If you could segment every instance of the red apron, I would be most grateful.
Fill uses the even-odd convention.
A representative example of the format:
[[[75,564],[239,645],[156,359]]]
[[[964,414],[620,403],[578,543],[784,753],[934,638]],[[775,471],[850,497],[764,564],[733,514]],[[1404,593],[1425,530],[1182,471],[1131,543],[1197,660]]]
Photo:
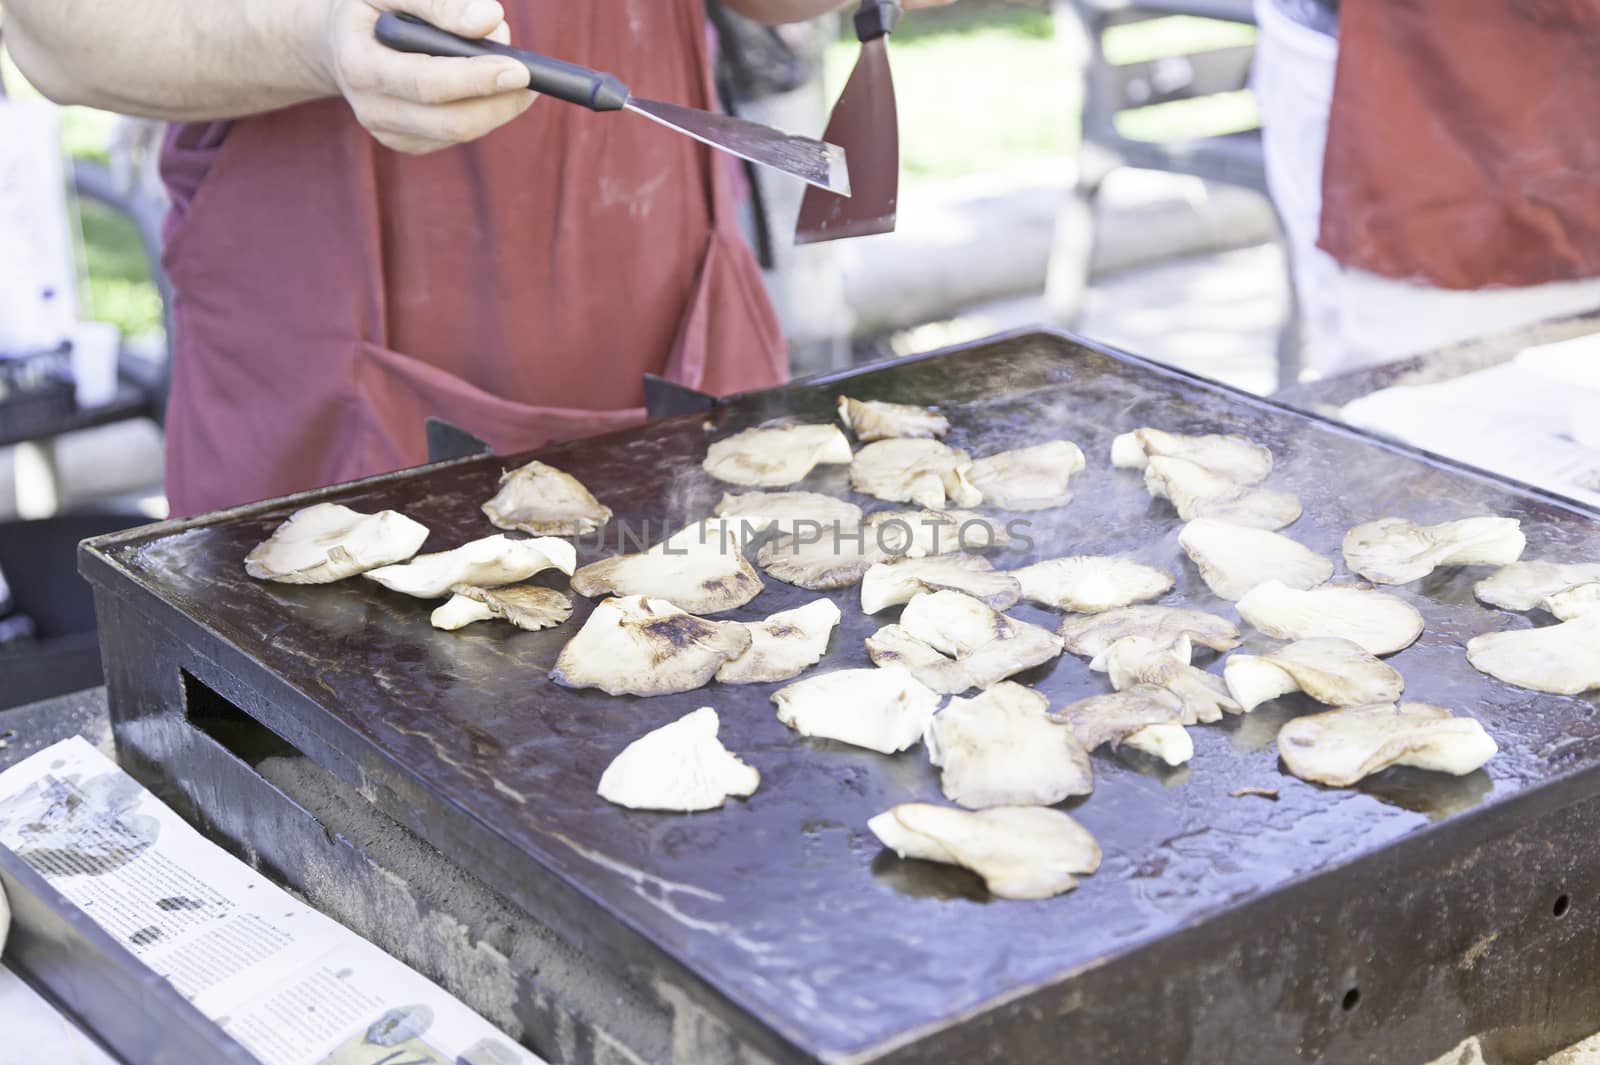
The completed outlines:
[[[365,133],[342,100],[324,100],[215,127],[179,127],[163,162],[176,203],[164,259],[177,293],[174,377],[167,430],[167,491],[175,515],[186,515],[425,462],[424,417],[440,415],[507,453],[642,422],[642,378],[647,371],[717,394],[772,385],[785,377],[786,356],[779,328],[735,215],[727,168],[707,148],[634,115],[597,115],[555,100],[540,100],[522,117],[480,141],[420,158],[390,152]],[[589,0],[575,4],[512,0],[505,4],[515,40],[532,49],[618,73],[642,96],[713,107],[702,0]]]
[[[1340,12],[1338,66],[1325,156],[1320,245],[1343,264],[1386,276],[1457,289],[1528,285],[1600,277],[1600,91],[1600,0],[1344,0]]]

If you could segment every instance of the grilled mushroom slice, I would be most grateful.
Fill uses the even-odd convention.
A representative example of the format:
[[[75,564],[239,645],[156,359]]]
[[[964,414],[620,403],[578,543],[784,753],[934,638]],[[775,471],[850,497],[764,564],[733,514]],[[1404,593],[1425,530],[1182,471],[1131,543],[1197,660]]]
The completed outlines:
[[[880,668],[839,670],[812,676],[779,689],[772,696],[779,720],[802,735],[830,739],[892,755],[916,745],[943,698],[917,681],[907,670],[896,666]]]
[[[1247,712],[1270,700],[1299,690],[1322,704],[1338,707],[1397,702],[1405,686],[1400,673],[1354,642],[1345,639],[1324,637],[1299,640],[1265,656],[1233,654],[1224,665],[1224,677],[1232,697]]]
[[[708,683],[724,663],[745,653],[753,642],[748,628],[736,622],[717,622],[694,616],[663,600],[634,596],[604,600],[598,604],[579,632],[564,646],[550,675],[556,683],[572,688],[596,688],[613,695],[630,694],[646,696],[693,690]]]
[[[1070,617],[1064,620],[1059,630],[1066,651],[1092,659],[1099,656],[1118,640],[1130,636],[1143,636],[1159,647],[1172,648],[1184,640],[1222,652],[1231,650],[1239,644],[1239,630],[1231,621],[1213,614],[1184,608],[1139,605],[1115,609],[1084,617]]]
[[[1009,451],[973,461],[968,477],[987,505],[1013,511],[1032,511],[1065,505],[1071,500],[1070,478],[1086,466],[1085,456],[1078,446],[1065,440],[1057,440],[1038,445]]]
[[[940,510],[949,502],[961,507],[972,507],[982,501],[982,494],[969,481],[972,463],[967,453],[934,440],[922,439],[888,439],[869,444],[856,454],[850,466],[850,481],[855,490],[890,502],[913,502],[923,507]]]
[[[903,609],[899,625],[909,635],[941,653],[955,658],[965,669],[974,687],[987,687],[1007,677],[1048,662],[1061,655],[1061,638],[1043,627],[1009,618],[970,596],[954,591],[935,591],[918,594]]]
[[[837,427],[830,425],[789,425],[749,429],[711,444],[702,465],[706,472],[719,480],[748,487],[767,488],[786,487],[804,479],[817,464],[844,464],[853,461],[849,441]]]
[[[995,571],[991,563],[981,557],[969,555],[947,555],[921,558],[900,558],[872,565],[864,576],[861,589],[861,605],[864,613],[871,614],[906,603],[923,591],[952,590],[964,593],[997,610],[1007,610],[1019,600],[1021,591],[1017,579],[1010,574]]]
[[[979,686],[962,663],[934,649],[898,625],[886,625],[865,639],[865,643],[869,656],[874,664],[882,667],[897,666],[905,668],[922,684],[931,690],[944,695],[957,694]]]
[[[774,682],[791,679],[819,661],[825,653],[831,635],[841,618],[841,612],[833,602],[825,598],[819,598],[801,607],[776,613],[761,622],[743,623],[752,636],[751,646],[745,653],[723,665],[716,674],[717,681],[732,684]]]
[[[1090,752],[1105,744],[1115,750],[1124,745],[1150,754],[1173,767],[1193,758],[1193,742],[1184,726],[1184,708],[1181,700],[1166,688],[1150,685],[1136,685],[1123,690],[1082,700],[1053,713],[1051,718],[1072,728],[1083,747]]]
[[[1182,519],[1210,518],[1260,529],[1277,530],[1292,524],[1301,516],[1302,506],[1299,498],[1291,494],[1242,485],[1187,459],[1167,456],[1152,456],[1145,468],[1145,484],[1152,497],[1170,500]]]
[[[1586,614],[1600,612],[1600,581],[1580,585],[1546,597],[1541,604],[1546,610],[1561,620],[1572,620]]]
[[[962,552],[979,552],[1006,545],[1010,542],[1010,531],[998,521],[969,510],[953,509],[939,511],[923,510],[884,510],[869,514],[865,520],[865,527],[872,542],[890,555],[916,558]]]
[[[1334,573],[1333,563],[1290,538],[1274,532],[1238,526],[1212,519],[1197,519],[1186,524],[1179,536],[1179,543],[1197,566],[1203,579],[1215,594],[1224,599],[1239,600],[1259,584],[1275,580],[1293,588],[1308,589],[1325,583]]]
[[[1008,543],[1008,531],[991,520],[968,511],[944,511],[909,510],[874,512],[859,526],[801,530],[800,535],[781,535],[763,544],[757,555],[758,565],[776,579],[811,590],[833,590],[861,581],[871,565],[901,557],[920,558],[964,550],[980,550]]]
[[[1509,684],[1553,694],[1575,695],[1600,688],[1600,612],[1590,612],[1555,625],[1539,628],[1483,634],[1467,643],[1467,658],[1475,668]]]
[[[1541,606],[1546,599],[1581,585],[1600,582],[1600,563],[1563,564],[1538,561],[1519,561],[1503,567],[1475,585],[1475,594],[1479,600],[1489,605],[1515,611],[1528,611]]]
[[[688,554],[648,552],[605,559],[580,568],[572,575],[572,591],[591,598],[603,595],[644,596],[664,600],[690,613],[716,613],[734,609],[753,600],[764,587],[759,575],[741,553],[709,551]]]
[[[941,786],[946,797],[969,809],[1001,806],[1052,805],[1074,795],[1088,795],[1093,789],[1093,772],[1088,755],[1072,729],[1051,719],[1045,695],[1007,680],[971,698],[955,698],[933,718],[925,737],[931,763],[941,769]]]
[[[1115,642],[1105,653],[1103,663],[1113,687],[1121,692],[1144,684],[1168,690],[1181,701],[1181,724],[1211,723],[1221,720],[1225,712],[1240,713],[1243,709],[1230,697],[1222,680],[1189,664],[1189,645],[1186,640],[1172,648],[1160,648],[1145,637],[1131,636]]]
[[[1152,456],[1176,457],[1188,460],[1239,485],[1253,485],[1265,480],[1273,468],[1272,451],[1239,436],[1210,434],[1197,436],[1186,436],[1149,428],[1141,428],[1114,438],[1112,449],[1112,463],[1119,467],[1143,469]]]
[[[840,395],[837,406],[841,421],[860,441],[867,442],[895,438],[941,438],[949,431],[949,422],[945,417],[923,407],[879,401],[861,401]]]
[[[330,583],[409,559],[420,549],[430,533],[425,526],[391,509],[366,515],[338,504],[323,503],[297,510],[245,558],[245,571],[253,578],[291,584],[319,584]]]
[[[1173,588],[1174,580],[1168,573],[1132,560],[1115,556],[1073,556],[1042,561],[1011,572],[1020,585],[1022,596],[1034,602],[1059,609],[1083,613],[1098,613],[1159,597]]]
[[[800,491],[783,492],[751,492],[740,494],[725,494],[714,510],[718,516],[743,521],[754,534],[772,529],[782,535],[826,535],[836,530],[856,530],[861,526],[862,510],[852,503],[819,493]]]
[[[686,812],[720,808],[728,797],[748,797],[758,789],[761,774],[726,749],[717,737],[720,721],[713,707],[701,707],[672,723],[652,731],[633,741],[611,762],[600,778],[598,794],[607,801],[633,809]]]
[[[999,807],[974,812],[929,804],[901,804],[869,820],[869,828],[885,846],[902,857],[960,866],[980,875],[992,896],[1013,899],[1042,899],[1058,895],[1077,887],[1077,877],[1097,871],[1102,855],[1092,835],[1066,813],[1041,807]]]
[[[1454,716],[1448,709],[1420,703],[1404,703],[1345,708],[1296,718],[1284,725],[1278,736],[1278,751],[1289,770],[1302,779],[1337,787],[1346,787],[1395,764],[1461,776],[1479,769],[1497,752],[1497,746],[1475,719]]]
[[[433,627],[445,630],[456,630],[482,620],[503,619],[524,630],[535,631],[560,625],[570,617],[573,609],[572,601],[565,595],[553,589],[531,585],[490,589],[459,585],[448,602],[434,610],[430,619]]]
[[[366,572],[365,577],[397,592],[425,599],[443,599],[459,586],[492,588],[523,581],[551,567],[571,576],[576,564],[576,550],[570,541],[552,537],[516,540],[498,534],[476,540],[453,550],[417,556],[402,564],[387,566]]]
[[[579,535],[593,532],[610,522],[613,511],[598,501],[576,478],[556,468],[536,460],[503,474],[497,494],[481,508],[493,525],[499,528],[545,536]]]
[[[1403,584],[1422,579],[1439,567],[1475,565],[1505,566],[1518,560],[1527,544],[1518,519],[1484,516],[1426,526],[1401,518],[1386,518],[1360,525],[1348,531],[1343,543],[1343,555],[1350,569],[1376,584]]]
[[[1302,640],[1317,637],[1337,637],[1354,642],[1375,656],[1389,655],[1408,647],[1423,634],[1424,618],[1413,606],[1394,595],[1364,588],[1327,586],[1306,590],[1292,588],[1275,580],[1257,586],[1237,604],[1241,617],[1263,633],[1281,640]]]

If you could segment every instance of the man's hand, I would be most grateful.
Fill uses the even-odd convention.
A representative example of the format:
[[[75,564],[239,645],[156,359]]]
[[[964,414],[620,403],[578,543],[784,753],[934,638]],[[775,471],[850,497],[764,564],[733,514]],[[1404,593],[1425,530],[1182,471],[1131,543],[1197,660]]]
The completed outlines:
[[[537,97],[528,91],[529,73],[520,63],[500,57],[444,58],[395,52],[377,42],[373,33],[378,18],[385,10],[401,10],[462,36],[508,42],[509,32],[501,5],[495,0],[335,0],[328,8],[322,32],[326,47],[320,63],[352,108],[357,118],[380,142],[393,149],[418,155],[481,137],[522,114]]]

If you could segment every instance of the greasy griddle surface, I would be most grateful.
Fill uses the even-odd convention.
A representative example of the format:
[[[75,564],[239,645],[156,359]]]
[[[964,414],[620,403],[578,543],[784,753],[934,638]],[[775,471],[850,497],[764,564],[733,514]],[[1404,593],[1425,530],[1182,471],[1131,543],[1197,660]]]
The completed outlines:
[[[1406,696],[1479,717],[1502,750],[1486,769],[1460,780],[1395,769],[1354,790],[1323,790],[1282,772],[1272,742],[1281,723],[1315,708],[1298,697],[1193,732],[1196,754],[1190,766],[1165,772],[1138,755],[1093,757],[1099,785],[1091,799],[1068,807],[1101,841],[1105,865],[1073,893],[1043,902],[991,901],[969,873],[894,859],[866,830],[869,817],[901,801],[941,801],[937,778],[920,746],[895,758],[798,737],[779,723],[767,698],[778,685],[720,687],[648,700],[561,689],[545,678],[559,650],[592,609],[580,598],[573,621],[558,630],[526,634],[496,622],[449,634],[429,628],[429,605],[357,580],[313,589],[259,583],[246,578],[240,561],[292,508],[276,507],[118,549],[117,561],[185,612],[263,661],[389,755],[723,991],[736,1004],[814,1054],[867,1050],[1131,948],[1226,907],[1461,815],[1479,816],[1520,791],[1593,762],[1600,749],[1596,699],[1541,695],[1503,685],[1473,671],[1460,648],[1473,635],[1533,622],[1475,604],[1470,587],[1484,569],[1450,572],[1393,591],[1425,614],[1426,636],[1392,660],[1409,681]],[[724,490],[698,468],[708,441],[780,414],[830,421],[837,394],[936,405],[952,420],[949,442],[978,456],[1065,436],[1090,456],[1069,507],[1031,515],[1034,550],[995,556],[1003,568],[1061,554],[1124,552],[1177,573],[1178,587],[1163,601],[1238,615],[1206,589],[1176,543],[1181,524],[1166,504],[1149,500],[1138,474],[1109,466],[1112,435],[1145,424],[1182,432],[1239,432],[1272,448],[1278,466],[1267,486],[1301,494],[1307,513],[1288,533],[1337,562],[1346,528],[1388,514],[1434,522],[1490,512],[1522,518],[1532,559],[1600,559],[1600,524],[1593,516],[1196,380],[1039,333],[756,397],[714,415],[714,433],[698,415],[540,454],[582,480],[626,522],[681,523],[706,514]],[[599,800],[594,787],[607,762],[631,739],[705,704],[719,709],[724,742],[762,772],[761,790],[716,812],[687,816],[629,812]],[[425,550],[442,550],[493,531],[480,512],[505,462],[490,459],[340,492],[335,498],[363,511],[395,506],[433,530]],[[895,616],[862,617],[855,588],[833,594],[845,615],[821,669],[869,666],[862,638]],[[1107,686],[1070,654],[1024,677],[1060,706]],[[768,579],[765,593],[729,618],[754,619],[808,602],[817,595]],[[850,497],[871,511],[888,505],[850,493],[844,467],[824,467],[798,487]],[[1013,616],[1053,626],[1059,615],[1023,604]],[[1278,788],[1280,801],[1229,796],[1245,786]],[[1274,646],[1249,633],[1246,650]]]

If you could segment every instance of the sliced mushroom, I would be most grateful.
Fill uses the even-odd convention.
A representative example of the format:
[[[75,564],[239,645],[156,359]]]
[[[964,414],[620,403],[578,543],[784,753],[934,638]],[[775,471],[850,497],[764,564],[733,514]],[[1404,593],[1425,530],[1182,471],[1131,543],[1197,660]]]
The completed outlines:
[[[1467,657],[1475,668],[1509,684],[1548,693],[1574,695],[1600,689],[1600,612],[1590,612],[1552,626],[1485,634],[1474,638],[1467,643]]]
[[[1335,567],[1332,562],[1299,543],[1278,533],[1235,525],[1212,519],[1197,519],[1185,525],[1178,540],[1213,592],[1223,599],[1239,600],[1259,584],[1276,580],[1292,588],[1307,589],[1321,585],[1331,578]]]
[[[1086,466],[1085,456],[1078,446],[1065,440],[1057,440],[1038,445],[1009,451],[975,460],[968,477],[986,505],[1013,511],[1032,511],[1065,505],[1071,500],[1070,478]]]
[[[937,591],[918,594],[903,608],[899,625],[909,635],[945,655],[955,658],[964,668],[974,687],[988,687],[1007,677],[1053,660],[1061,654],[1061,638],[1043,627],[1009,618],[970,596],[954,591]]]
[[[949,422],[944,416],[922,407],[878,401],[861,401],[840,395],[837,406],[841,421],[859,440],[866,442],[895,438],[941,438],[949,431]]]
[[[1072,796],[1089,794],[1093,789],[1093,772],[1088,755],[1071,728],[1050,719],[1047,698],[1036,691],[1010,681],[1000,683],[971,698],[953,698],[945,709],[934,716],[925,736],[931,763],[941,769],[941,786],[947,798],[969,808],[1028,805],[1049,806]]]
[[[1172,575],[1158,569],[1118,556],[1073,556],[1042,561],[1013,571],[1011,575],[1020,583],[1022,596],[1034,602],[1059,609],[1083,613],[1097,613],[1160,597],[1174,586]]]
[[[409,559],[420,549],[430,533],[425,526],[391,509],[366,515],[338,504],[321,503],[296,511],[245,557],[245,571],[253,578],[291,584],[321,584],[330,583]]]
[[[1475,565],[1505,566],[1518,560],[1527,544],[1518,519],[1484,516],[1426,526],[1401,518],[1385,518],[1352,528],[1344,539],[1343,552],[1348,568],[1370,581],[1380,584],[1403,584],[1422,579],[1439,567]]]
[[[1239,436],[1213,434],[1188,437],[1150,428],[1141,428],[1115,438],[1112,447],[1112,462],[1117,467],[1143,469],[1152,456],[1174,457],[1185,459],[1224,477],[1238,485],[1253,485],[1265,480],[1273,468],[1272,451]]]
[[[553,537],[513,540],[501,535],[491,535],[449,551],[416,556],[408,562],[368,571],[363,576],[392,590],[419,598],[432,599],[446,598],[457,586],[492,588],[524,581],[545,570],[554,568],[571,576],[576,565],[576,550],[571,542]]]
[[[1220,721],[1225,713],[1240,713],[1243,709],[1230,697],[1222,679],[1188,664],[1189,645],[1185,640],[1176,648],[1161,648],[1144,637],[1130,636],[1116,642],[1105,653],[1104,665],[1114,689],[1124,691],[1139,686],[1153,686],[1167,690],[1180,700],[1182,725]]]
[[[738,658],[750,648],[753,638],[745,626],[736,622],[716,622],[689,614],[667,601],[635,596],[605,600],[598,604],[582,628],[562,650],[550,675],[556,683],[572,688],[597,688],[611,694],[657,695],[693,690],[708,683],[725,662]]]
[[[943,698],[917,681],[907,670],[892,666],[883,668],[840,670],[809,677],[777,690],[772,696],[779,720],[802,735],[830,739],[892,755],[916,745]]]
[[[598,794],[607,801],[633,809],[688,812],[720,808],[728,797],[748,797],[759,788],[760,773],[727,750],[718,738],[720,719],[712,707],[702,707],[631,742],[609,765],[600,778]]]
[[[1600,612],[1600,581],[1580,585],[1546,597],[1541,604],[1546,610],[1561,620],[1572,620],[1586,614]]]
[[[1274,580],[1257,586],[1237,604],[1241,618],[1262,632],[1280,640],[1302,640],[1324,636],[1350,640],[1376,656],[1390,655],[1409,646],[1421,636],[1424,628],[1423,616],[1411,605],[1394,595],[1364,588],[1327,586],[1307,590],[1295,589]]]
[[[865,639],[865,644],[873,664],[884,667],[899,666],[908,670],[923,685],[940,694],[958,694],[978,686],[964,664],[935,650],[898,625],[886,625]]]
[[[1246,713],[1265,702],[1299,690],[1322,704],[1338,707],[1392,703],[1398,700],[1405,686],[1401,674],[1356,643],[1346,639],[1325,637],[1300,640],[1265,656],[1233,654],[1224,665],[1224,676],[1230,692]]]
[[[859,526],[802,530],[799,535],[779,536],[762,545],[756,561],[771,577],[811,590],[829,590],[846,587],[861,580],[871,565],[901,557],[919,558],[965,550],[982,550],[1009,542],[1007,529],[980,515],[961,510],[941,511],[875,511]]]
[[[972,507],[982,501],[982,494],[969,481],[972,463],[967,453],[934,440],[920,439],[888,439],[869,444],[856,454],[850,468],[850,480],[856,491],[893,502],[913,502],[923,507],[940,511],[949,502],[961,507]]]
[[[456,630],[481,620],[502,619],[523,630],[536,631],[561,625],[570,617],[573,609],[572,600],[557,590],[537,586],[518,586],[489,589],[469,586],[457,586],[451,599],[433,611],[430,621],[433,627],[445,630]]]
[[[818,464],[845,464],[853,461],[849,441],[839,429],[831,425],[789,425],[746,430],[711,444],[703,464],[704,470],[719,480],[748,487],[767,488],[786,487],[804,479]]]
[[[789,680],[818,662],[825,654],[832,632],[842,618],[839,608],[829,599],[819,598],[801,607],[776,613],[761,622],[743,623],[753,637],[750,648],[740,656],[727,662],[717,671],[716,680],[729,684],[759,683]]]
[[[819,493],[799,491],[783,492],[752,492],[740,494],[725,494],[715,509],[717,516],[745,521],[753,532],[763,532],[770,529],[782,535],[814,535],[842,529],[855,530],[861,526],[862,510],[852,503]]]
[[[1105,744],[1115,750],[1124,745],[1151,754],[1173,767],[1193,758],[1193,742],[1183,725],[1184,709],[1182,701],[1166,688],[1150,685],[1136,685],[1123,690],[1082,700],[1053,713],[1051,718],[1072,728],[1083,747],[1090,752]]]
[[[1020,585],[1012,575],[996,571],[986,559],[970,555],[945,555],[922,558],[900,558],[872,565],[864,576],[861,589],[861,603],[864,614],[874,614],[891,607],[905,604],[922,591],[953,590],[970,596],[997,610],[1006,610],[1020,599]]]
[[[582,567],[573,574],[571,585],[575,593],[592,598],[603,595],[644,596],[664,600],[690,613],[716,613],[734,609],[754,599],[764,587],[760,577],[741,553],[708,552],[685,554],[648,552],[605,559]]]
[[[1213,614],[1185,608],[1142,605],[1115,609],[1085,617],[1068,617],[1059,628],[1066,650],[1083,657],[1097,658],[1117,641],[1127,636],[1143,636],[1158,647],[1172,648],[1184,640],[1222,652],[1233,649],[1239,642],[1239,630],[1231,621]]]
[[[569,536],[591,533],[607,524],[612,518],[612,510],[599,502],[576,478],[554,467],[537,460],[503,474],[497,494],[481,508],[493,525],[503,529],[547,536]]]
[[[1292,494],[1242,485],[1187,459],[1163,456],[1150,457],[1145,469],[1146,487],[1153,497],[1171,501],[1182,519],[1210,518],[1240,525],[1269,530],[1281,529],[1296,522],[1303,512],[1300,500]]]
[[[1476,720],[1454,716],[1448,709],[1419,703],[1404,703],[1345,708],[1296,718],[1284,725],[1278,736],[1278,751],[1289,770],[1302,779],[1337,787],[1346,787],[1395,764],[1461,776],[1479,769],[1497,752],[1497,746]]]
[[[1475,594],[1479,600],[1489,605],[1516,611],[1528,611],[1540,606],[1548,598],[1584,584],[1600,582],[1600,563],[1563,564],[1538,561],[1519,561],[1503,567],[1475,585]]]
[[[890,555],[916,558],[962,552],[979,552],[1006,545],[1011,541],[1009,529],[995,520],[969,510],[953,509],[940,511],[924,510],[889,510],[874,512],[865,518],[865,526],[874,543]]]
[[[973,812],[928,804],[901,804],[869,820],[869,827],[883,845],[902,857],[965,867],[982,878],[989,892],[996,897],[1023,900],[1051,898],[1077,887],[1077,877],[1097,871],[1102,855],[1092,835],[1066,813],[1041,807],[1000,807]]]

